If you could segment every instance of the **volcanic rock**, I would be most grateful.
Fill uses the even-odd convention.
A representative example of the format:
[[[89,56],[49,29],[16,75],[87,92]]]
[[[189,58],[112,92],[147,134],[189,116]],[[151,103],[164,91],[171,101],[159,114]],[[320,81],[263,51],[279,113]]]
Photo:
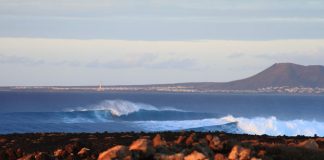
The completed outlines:
[[[219,150],[223,149],[223,146],[219,138],[220,137],[214,136],[213,136],[211,140],[209,142],[209,147],[213,150]]]
[[[29,154],[27,155],[26,155],[16,160],[35,160],[35,156],[33,154]]]
[[[183,160],[184,158],[184,154],[182,153],[175,153],[177,154],[169,155],[165,155],[163,154],[161,155],[162,154],[155,156],[155,159],[160,160]]]
[[[309,139],[307,140],[306,140],[298,144],[299,147],[301,147],[314,150],[318,150],[319,149],[319,145],[317,143],[314,139]]]
[[[178,140],[175,140],[175,144],[179,144],[183,143],[183,142],[185,138],[185,136],[181,135],[176,139]]]
[[[214,160],[227,160],[227,159],[223,154],[217,153],[216,155],[215,153]]]
[[[106,160],[119,159],[123,159],[128,156],[130,155],[130,154],[127,147],[122,145],[119,145],[115,146],[111,148],[106,151],[99,154],[98,160]]]
[[[40,152],[35,155],[35,160],[53,160],[55,159],[48,154],[43,152]]]
[[[208,158],[203,154],[199,152],[195,151],[192,152],[192,153],[184,157],[184,160],[208,160]]]
[[[192,145],[192,144],[195,140],[196,133],[195,135],[195,133],[191,133],[193,134],[189,134],[191,135],[187,138],[185,143],[187,144],[185,145]]]
[[[64,157],[65,153],[65,151],[61,149],[56,149],[58,150],[54,151],[54,156],[60,158]]]
[[[151,140],[144,138],[142,138],[135,141],[130,145],[129,150],[132,151],[132,155],[133,155],[137,158],[144,158],[153,157],[155,151],[152,144]]]
[[[157,134],[153,139],[153,147],[164,146],[167,144],[165,140],[162,138],[160,134]]]
[[[250,159],[251,150],[246,148],[244,148],[238,145],[235,145],[232,149],[230,153],[229,154],[228,159],[231,160],[246,160]]]
[[[88,155],[90,150],[90,149],[83,147],[85,148],[83,148],[77,153],[80,157],[84,157]]]

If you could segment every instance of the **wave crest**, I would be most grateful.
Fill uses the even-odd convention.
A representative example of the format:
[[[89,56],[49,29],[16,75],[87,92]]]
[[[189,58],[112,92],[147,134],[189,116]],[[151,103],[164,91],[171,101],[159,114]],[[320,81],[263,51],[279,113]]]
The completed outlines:
[[[292,136],[301,135],[310,136],[314,136],[315,134],[323,136],[324,134],[324,127],[323,122],[321,122],[314,120],[303,120],[299,119],[293,120],[280,120],[275,117],[276,116],[266,117],[256,117],[252,118],[236,117],[230,115],[225,117],[221,119],[227,122],[238,122],[238,128],[240,128],[244,133],[262,135],[262,134],[273,135],[285,135]]]
[[[140,103],[136,103],[128,101],[122,100],[104,100],[98,104],[89,106],[87,107],[78,107],[69,111],[87,111],[102,110],[106,110],[110,111],[112,115],[117,116],[127,115],[131,113],[140,111],[141,110],[154,110],[158,111],[159,109],[154,106],[146,104]]]

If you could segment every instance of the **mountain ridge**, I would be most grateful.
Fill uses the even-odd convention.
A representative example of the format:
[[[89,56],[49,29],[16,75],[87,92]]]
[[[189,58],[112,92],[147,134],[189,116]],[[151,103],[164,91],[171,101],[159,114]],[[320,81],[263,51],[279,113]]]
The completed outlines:
[[[276,63],[268,68],[252,76],[243,79],[226,82],[204,82],[182,83],[178,83],[174,85],[194,86],[194,88],[208,89],[221,90],[243,90],[256,89],[268,87],[280,87],[284,86],[293,87],[309,87],[313,88],[317,87],[324,88],[324,66],[318,65],[310,65],[306,66],[292,63]]]

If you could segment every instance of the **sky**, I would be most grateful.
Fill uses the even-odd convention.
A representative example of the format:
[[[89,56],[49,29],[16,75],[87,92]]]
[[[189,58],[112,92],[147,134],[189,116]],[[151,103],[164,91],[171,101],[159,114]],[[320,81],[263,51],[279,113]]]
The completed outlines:
[[[248,77],[261,71],[275,63],[284,62],[290,62],[305,65],[324,65],[324,1],[320,0],[138,0],[32,0],[0,0],[0,86],[92,85],[97,85],[101,83],[105,85],[146,84],[188,82],[225,82]]]

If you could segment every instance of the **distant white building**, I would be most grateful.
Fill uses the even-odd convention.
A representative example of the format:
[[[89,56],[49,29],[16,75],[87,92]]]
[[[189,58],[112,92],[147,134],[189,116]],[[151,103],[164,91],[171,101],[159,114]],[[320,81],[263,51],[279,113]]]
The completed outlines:
[[[101,83],[100,83],[98,88],[97,89],[98,92],[103,92],[104,90],[104,88],[103,88]]]

